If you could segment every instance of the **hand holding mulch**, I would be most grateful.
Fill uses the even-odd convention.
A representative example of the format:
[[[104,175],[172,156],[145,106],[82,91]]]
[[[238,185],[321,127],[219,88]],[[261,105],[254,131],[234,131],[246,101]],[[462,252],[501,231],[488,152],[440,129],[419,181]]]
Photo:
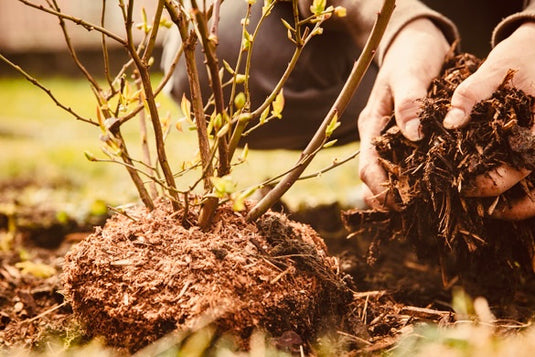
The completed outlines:
[[[399,212],[388,212],[355,210],[344,212],[343,216],[346,226],[352,231],[373,233],[375,237],[371,250],[376,252],[381,242],[391,239],[408,239],[415,247],[420,256],[444,262],[447,256],[455,257],[457,267],[460,271],[477,270],[503,272],[504,277],[513,271],[532,272],[535,268],[534,260],[535,244],[533,219],[518,221],[498,221],[491,216],[498,207],[506,207],[519,198],[530,197],[535,186],[535,175],[528,175],[510,189],[494,197],[468,197],[478,186],[482,177],[499,178],[494,170],[507,165],[518,172],[526,174],[535,167],[535,140],[532,135],[534,98],[513,87],[515,73],[511,70],[491,97],[475,105],[464,127],[451,130],[447,130],[442,123],[450,107],[450,101],[455,88],[481,65],[481,61],[468,53],[446,60],[440,77],[432,82],[419,115],[424,138],[418,142],[410,141],[403,136],[393,116],[380,137],[374,142],[382,165],[387,173],[389,194],[401,208]]]

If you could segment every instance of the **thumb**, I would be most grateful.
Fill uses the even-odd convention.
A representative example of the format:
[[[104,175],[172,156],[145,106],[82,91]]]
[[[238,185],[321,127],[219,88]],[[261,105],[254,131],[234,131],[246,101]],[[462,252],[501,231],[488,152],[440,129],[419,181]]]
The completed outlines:
[[[444,127],[448,129],[456,129],[465,126],[470,121],[470,114],[475,104],[490,97],[496,90],[502,81],[504,77],[496,72],[492,73],[486,68],[485,62],[476,72],[464,80],[457,88],[454,92],[451,99],[451,107],[445,117],[443,123]]]

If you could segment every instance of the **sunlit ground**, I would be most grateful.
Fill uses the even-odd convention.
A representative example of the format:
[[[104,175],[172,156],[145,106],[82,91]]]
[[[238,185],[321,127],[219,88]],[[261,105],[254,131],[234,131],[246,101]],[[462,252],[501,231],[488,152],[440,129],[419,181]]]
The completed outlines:
[[[61,193],[61,199],[71,203],[78,200],[103,199],[112,204],[121,204],[136,200],[136,192],[124,168],[114,164],[89,162],[83,152],[88,151],[99,157],[104,158],[100,150],[99,129],[77,120],[55,105],[45,93],[22,78],[0,78],[0,168],[0,180],[16,177],[30,178],[47,183],[65,179],[75,184],[76,189]],[[296,183],[286,195],[284,200],[292,207],[338,201],[345,205],[358,183],[357,160],[353,160],[319,177]],[[233,174],[240,188],[253,185],[288,170],[299,156],[299,152],[277,151],[254,151],[249,153],[246,163],[236,167]],[[58,77],[39,79],[50,89],[61,102],[87,117],[95,118],[96,106],[92,93],[84,80]],[[193,159],[196,149],[195,133],[187,130],[180,132],[173,125],[167,140],[170,161],[175,170],[179,170],[182,161]],[[314,172],[329,165],[336,159],[342,159],[358,149],[357,143],[324,150],[319,154],[305,174]],[[134,118],[122,129],[130,145],[130,150],[133,155],[139,153],[139,122]],[[179,115],[178,106],[163,94],[158,99],[162,115],[170,114],[174,125]],[[178,185],[182,188],[187,188],[195,177],[178,178]]]

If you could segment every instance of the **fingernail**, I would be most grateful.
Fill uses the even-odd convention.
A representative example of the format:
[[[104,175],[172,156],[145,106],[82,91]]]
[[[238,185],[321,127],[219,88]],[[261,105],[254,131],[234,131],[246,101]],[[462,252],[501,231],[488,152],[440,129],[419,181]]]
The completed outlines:
[[[423,134],[421,133],[420,126],[420,121],[417,119],[412,119],[405,124],[405,132],[408,139],[412,141],[417,141],[423,138]]]
[[[464,120],[466,114],[462,109],[454,107],[447,114],[444,119],[443,124],[446,129],[452,129],[456,128],[460,126]]]

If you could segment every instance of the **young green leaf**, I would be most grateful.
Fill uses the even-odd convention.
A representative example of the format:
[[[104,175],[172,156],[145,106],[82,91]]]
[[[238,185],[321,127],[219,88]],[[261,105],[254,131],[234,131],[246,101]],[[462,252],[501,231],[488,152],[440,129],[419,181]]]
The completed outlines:
[[[331,121],[327,127],[325,131],[325,134],[327,138],[331,136],[335,129],[339,127],[340,126],[340,122],[338,120],[338,115],[339,114],[335,113]]]
[[[284,108],[285,101],[284,100],[283,89],[281,89],[281,90],[277,95],[275,99],[272,104],[272,110],[271,114],[275,117],[279,118],[280,120],[282,117],[282,112]]]
[[[243,148],[240,156],[239,159],[240,162],[245,162],[248,156],[249,151],[248,144],[246,143]]]
[[[191,118],[191,102],[186,98],[185,93],[182,98],[180,106],[183,116],[188,122],[193,123],[192,119]]]
[[[242,51],[248,51],[250,49],[251,45],[251,41],[245,38],[244,37],[242,47]]]
[[[264,5],[262,9],[262,14],[263,16],[267,16],[270,14],[272,7],[272,3],[276,0],[264,0]]]
[[[35,263],[31,261],[22,261],[24,262],[19,262],[14,265],[20,270],[22,274],[29,274],[34,276],[38,278],[48,278],[56,274],[56,270],[54,267],[41,263]]]
[[[281,20],[283,24],[287,29],[293,33],[295,32],[295,29],[285,20],[281,18]]]
[[[228,62],[223,59],[223,64],[226,71],[232,75],[234,75],[235,71],[234,70],[230,65]]]
[[[337,6],[334,8],[334,12],[337,17],[346,17],[347,15],[347,11],[345,7],[341,6]]]
[[[245,82],[246,78],[247,78],[246,75],[242,74],[236,74],[235,81],[236,79],[236,83],[240,84]]]
[[[223,136],[229,131],[230,127],[230,123],[227,123],[217,132],[216,137],[219,138]]]
[[[223,198],[235,191],[237,185],[234,181],[230,175],[227,175],[222,177],[211,177],[210,179],[214,187],[214,193],[218,198]]]
[[[162,17],[160,21],[160,26],[162,26],[168,29],[170,29],[173,25],[173,24],[169,19]]]
[[[254,193],[258,188],[257,186],[250,188],[240,193],[232,195],[233,205],[233,210],[236,211],[241,211],[245,209],[245,206],[244,201]]]
[[[333,140],[332,140],[328,142],[323,145],[323,148],[328,148],[333,146],[338,140],[339,139],[335,139]]]
[[[314,0],[311,6],[310,7],[311,12],[315,15],[318,16],[322,14],[325,9],[326,4],[326,0]]]
[[[265,107],[267,108],[262,112],[259,120],[261,125],[265,123],[267,118],[269,114],[269,107]]]
[[[213,125],[216,130],[218,130],[222,127],[223,123],[223,121],[221,113],[217,113],[214,118],[213,121]]]
[[[96,157],[90,152],[89,151],[85,151],[84,154],[87,160],[92,161],[92,162],[97,161]]]
[[[234,104],[237,110],[238,110],[242,109],[245,105],[246,101],[246,97],[244,93],[243,92],[239,92],[235,97],[234,100]]]

